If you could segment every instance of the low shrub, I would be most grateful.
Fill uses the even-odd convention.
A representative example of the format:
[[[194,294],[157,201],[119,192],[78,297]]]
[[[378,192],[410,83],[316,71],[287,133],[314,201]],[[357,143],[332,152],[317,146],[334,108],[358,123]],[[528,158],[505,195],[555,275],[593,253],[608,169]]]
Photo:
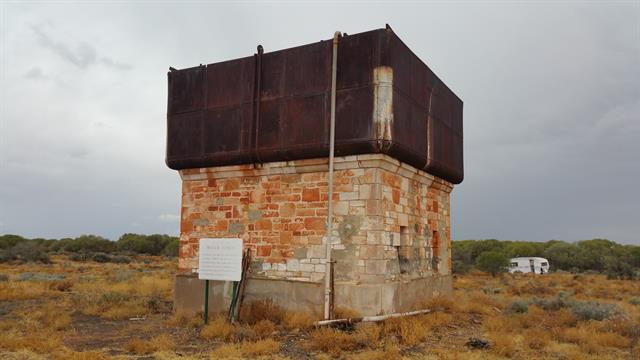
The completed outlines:
[[[73,254],[69,255],[69,259],[72,261],[81,262],[83,262],[87,260],[87,254],[83,253],[71,253]]]
[[[34,241],[21,241],[11,248],[2,251],[2,256],[0,256],[0,260],[3,262],[9,261],[30,262],[40,262],[46,264],[51,263],[49,256],[43,248],[39,244]]]
[[[35,273],[30,272],[26,272],[18,275],[17,280],[20,281],[34,281],[38,282],[51,281],[61,281],[65,279],[65,276],[60,274]]]
[[[550,311],[555,311],[564,308],[572,307],[571,306],[573,302],[568,296],[566,296],[559,294],[554,298],[550,299],[546,298],[536,298],[532,299],[531,303],[545,310]]]
[[[583,302],[574,300],[568,296],[558,294],[560,295],[553,299],[533,299],[531,303],[547,311],[556,311],[565,308],[570,309],[573,314],[580,320],[595,320],[600,321],[618,316],[624,316],[624,311],[615,304],[603,304],[595,302]]]
[[[517,300],[512,303],[510,307],[511,312],[516,313],[527,313],[528,311],[528,302],[521,300]]]
[[[123,255],[116,255],[111,257],[111,262],[119,264],[127,264],[131,262],[131,258],[127,256]]]
[[[9,276],[5,274],[0,274],[0,282],[7,282],[9,280]]]
[[[572,312],[581,320],[595,320],[600,321],[618,316],[623,314],[623,312],[617,305],[613,304],[602,304],[595,302],[574,302],[571,307]]]
[[[503,292],[503,289],[501,288],[484,287],[480,290],[482,290],[482,292],[488,295],[499,294]]]
[[[111,262],[112,260],[111,256],[107,254],[99,252],[98,253],[94,253],[91,257],[91,261],[92,260],[99,263],[104,263]]]

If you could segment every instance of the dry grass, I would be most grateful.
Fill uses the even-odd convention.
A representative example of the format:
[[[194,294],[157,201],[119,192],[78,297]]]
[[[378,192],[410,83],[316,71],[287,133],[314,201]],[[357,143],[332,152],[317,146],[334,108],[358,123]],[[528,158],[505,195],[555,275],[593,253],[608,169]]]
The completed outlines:
[[[43,331],[36,333],[22,333],[15,330],[3,333],[0,337],[0,347],[11,351],[15,351],[25,349],[42,354],[47,354],[52,353],[62,345],[62,340],[60,336],[56,334]]]
[[[279,352],[280,345],[278,341],[271,339],[265,339],[252,342],[243,342],[241,345],[241,350],[244,355],[250,358],[255,358],[253,357],[260,356],[271,355]]]
[[[311,313],[307,312],[295,311],[286,311],[283,317],[282,324],[285,329],[290,330],[307,330],[311,328],[318,317],[314,317]]]
[[[547,346],[551,340],[551,336],[547,330],[542,329],[538,328],[533,328],[535,329],[530,329],[523,332],[523,339],[525,344],[529,349],[536,350],[540,350]]]
[[[213,321],[210,320],[208,325],[204,326],[200,332],[200,336],[205,339],[216,339],[225,341],[229,341],[235,338],[236,327],[228,323],[225,317],[221,316],[217,316]]]
[[[175,261],[156,258],[148,262],[138,261],[126,264],[75,263],[58,256],[51,265],[0,265],[0,273],[7,275],[0,285],[0,359],[97,359],[108,358],[205,359],[234,358],[238,359],[295,357],[302,352],[312,352],[316,358],[393,359],[401,358],[448,359],[560,358],[565,359],[633,359],[640,351],[640,308],[633,299],[640,299],[640,281],[610,280],[598,275],[551,274],[543,276],[511,275],[494,278],[477,272],[454,279],[454,300],[442,297],[423,300],[417,307],[434,310],[430,314],[391,320],[379,323],[360,323],[345,329],[317,328],[312,324],[321,316],[310,311],[285,311],[268,300],[244,304],[240,323],[229,325],[224,316],[213,316],[208,326],[204,326],[201,315],[177,314],[170,311]],[[585,307],[577,313],[571,302],[588,305],[587,311],[597,312],[612,306],[621,312],[601,320],[585,320]],[[64,280],[46,281],[17,281],[23,272],[63,275]],[[470,349],[465,344],[470,336],[490,340],[491,348],[487,350]],[[345,308],[337,308],[337,317],[357,317],[361,315]],[[144,321],[128,321],[140,315]]]
[[[16,301],[40,298],[46,296],[51,296],[52,291],[51,291],[46,283],[33,284],[32,282],[20,281],[9,281],[7,282],[0,282],[0,301]]]
[[[243,357],[242,352],[237,344],[233,343],[234,344],[223,344],[219,346],[208,355],[211,360],[222,359],[238,359]]]
[[[268,320],[274,323],[279,324],[284,317],[285,311],[278,306],[270,299],[266,299],[259,301],[254,301],[247,304],[243,305],[240,316],[240,320],[250,324],[254,324],[261,320]]]
[[[491,351],[496,354],[500,356],[507,357],[512,357],[517,351],[518,345],[516,340],[513,335],[502,333],[492,333],[488,335],[491,342]]]
[[[256,338],[260,339],[264,339],[271,336],[275,335],[276,331],[276,327],[274,323],[269,320],[259,320],[252,328]]]
[[[376,350],[369,350],[358,353],[350,356],[351,359],[360,360],[385,360],[398,359],[402,358],[399,347],[394,344],[388,346],[384,349]]]
[[[144,355],[149,354],[160,351],[169,351],[175,349],[175,343],[173,339],[170,335],[166,334],[161,334],[154,337],[149,340],[144,340],[139,338],[135,338],[131,340],[126,344],[125,349],[130,352],[139,355]]]
[[[311,333],[311,337],[309,345],[311,349],[326,353],[333,357],[337,357],[346,351],[352,351],[358,349],[359,345],[356,337],[346,332],[336,329],[326,327],[315,330]]]
[[[110,358],[109,356],[99,351],[91,350],[93,351],[77,351],[79,352],[66,350],[62,351],[54,357],[61,360],[63,359],[72,360],[106,360]]]

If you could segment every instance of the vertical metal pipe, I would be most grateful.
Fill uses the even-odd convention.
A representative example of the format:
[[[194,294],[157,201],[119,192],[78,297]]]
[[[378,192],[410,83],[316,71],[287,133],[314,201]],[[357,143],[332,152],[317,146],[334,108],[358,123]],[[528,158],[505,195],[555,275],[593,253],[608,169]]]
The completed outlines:
[[[259,156],[259,141],[260,119],[260,108],[261,88],[262,58],[263,53],[263,49],[262,45],[257,45],[257,53],[253,56],[255,57],[254,92],[254,102],[253,106],[254,116],[254,138],[252,139],[253,143],[253,159],[254,163],[261,163],[261,160]]]
[[[333,232],[333,206],[332,202],[333,194],[333,181],[334,159],[335,131],[336,92],[337,72],[337,61],[338,43],[341,33],[336,31],[333,38],[332,67],[331,90],[330,134],[329,145],[329,159],[328,182],[328,212],[327,221],[326,244],[325,284],[325,293],[324,316],[325,320],[329,320],[331,316],[332,280],[330,275],[332,264],[331,256]]]

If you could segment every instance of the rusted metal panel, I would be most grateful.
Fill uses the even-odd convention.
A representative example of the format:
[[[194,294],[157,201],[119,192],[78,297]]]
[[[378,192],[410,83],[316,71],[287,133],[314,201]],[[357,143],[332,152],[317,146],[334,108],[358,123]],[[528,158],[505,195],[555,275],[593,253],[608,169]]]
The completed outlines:
[[[206,108],[213,108],[235,106],[239,104],[252,103],[254,95],[253,94],[255,63],[254,56],[212,64],[206,65],[206,87],[202,90],[206,90]]]
[[[260,49],[255,56],[181,70],[172,70],[169,74],[167,164],[174,169],[258,162],[277,161],[328,156],[331,56],[331,41],[325,41],[263,54]],[[388,28],[342,37],[339,43],[338,55],[336,121],[336,155],[341,156],[366,153],[384,153],[454,183],[459,183],[463,177],[462,148],[462,101]]]

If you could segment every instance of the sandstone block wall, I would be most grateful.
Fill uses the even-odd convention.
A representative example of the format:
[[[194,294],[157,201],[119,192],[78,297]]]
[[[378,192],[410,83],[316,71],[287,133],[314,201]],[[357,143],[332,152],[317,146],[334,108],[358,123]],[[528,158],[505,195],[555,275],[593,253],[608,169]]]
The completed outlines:
[[[198,272],[198,242],[201,237],[239,237],[251,249],[253,260],[250,277],[257,279],[281,279],[302,282],[321,282],[325,275],[325,230],[328,194],[328,158],[284,162],[192,169],[179,171],[183,181],[182,198],[179,273],[183,275]],[[373,284],[403,282],[430,277],[445,276],[450,273],[450,199],[451,184],[385,155],[377,154],[335,158],[334,189],[334,235],[340,242],[334,246],[332,257],[336,261],[334,271],[336,284]]]

